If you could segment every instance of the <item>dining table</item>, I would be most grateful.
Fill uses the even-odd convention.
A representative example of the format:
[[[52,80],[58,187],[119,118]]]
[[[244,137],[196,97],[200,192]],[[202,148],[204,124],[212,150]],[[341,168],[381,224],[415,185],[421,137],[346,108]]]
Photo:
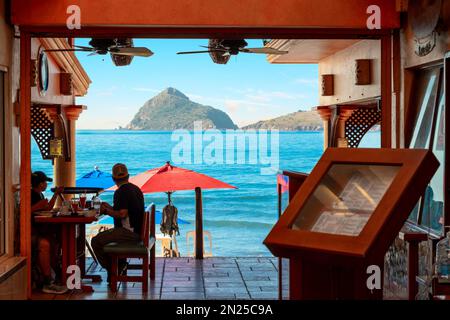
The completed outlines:
[[[60,232],[61,244],[62,262],[62,270],[61,279],[63,284],[66,284],[69,275],[67,272],[69,266],[74,265],[78,265],[80,269],[80,274],[82,279],[88,279],[97,282],[101,281],[101,275],[86,275],[86,260],[84,247],[86,234],[85,232],[87,223],[88,225],[98,220],[98,216],[87,216],[82,214],[72,215],[59,215],[57,211],[51,215],[34,215],[34,222],[38,224],[46,224],[59,226]],[[81,288],[80,289],[85,292],[93,292],[93,287],[82,283]],[[77,247],[82,246],[81,254],[77,255]],[[76,242],[78,238],[80,241]]]

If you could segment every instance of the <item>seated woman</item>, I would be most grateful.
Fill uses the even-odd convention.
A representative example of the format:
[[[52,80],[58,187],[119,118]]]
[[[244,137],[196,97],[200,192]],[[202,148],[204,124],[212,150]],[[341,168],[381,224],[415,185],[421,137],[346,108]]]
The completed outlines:
[[[42,291],[46,293],[58,294],[62,294],[68,291],[67,287],[54,284],[54,279],[52,279],[52,266],[54,271],[58,264],[58,248],[55,230],[52,230],[51,226],[42,224],[35,224],[32,219],[32,241],[33,255],[36,259],[36,262],[43,280],[43,284]],[[45,211],[53,209],[55,203],[58,195],[63,191],[63,187],[58,187],[50,201],[49,201],[44,197],[43,193],[47,188],[47,182],[53,181],[52,179],[47,177],[45,173],[41,171],[37,171],[32,174],[31,207],[31,212]]]

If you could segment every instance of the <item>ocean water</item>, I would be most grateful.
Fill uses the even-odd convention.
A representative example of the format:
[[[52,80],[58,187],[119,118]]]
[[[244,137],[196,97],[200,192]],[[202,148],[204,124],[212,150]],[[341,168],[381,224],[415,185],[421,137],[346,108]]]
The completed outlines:
[[[212,251],[214,256],[267,256],[271,254],[262,242],[277,220],[277,204],[276,173],[261,175],[261,169],[269,166],[259,162],[255,164],[249,163],[249,155],[255,150],[246,146],[245,150],[246,158],[245,163],[215,164],[177,164],[173,164],[203,173],[238,187],[238,189],[224,190],[203,190],[203,206],[204,230],[210,231],[212,236]],[[172,140],[172,132],[80,130],[77,133],[76,143],[77,177],[81,176],[98,166],[100,170],[109,171],[116,162],[126,163],[132,176],[146,170],[164,165],[166,161],[172,161],[172,151],[178,142]],[[292,170],[309,173],[323,152],[323,132],[279,132],[279,169]],[[186,233],[195,229],[195,191],[180,191],[173,194],[172,199],[179,212],[179,217],[191,223],[180,225],[180,234],[177,238],[179,249],[182,256],[193,249],[186,246]],[[42,170],[52,177],[53,173],[51,161],[42,159],[36,144],[32,143],[32,170]],[[167,195],[163,193],[145,194],[146,205],[153,202],[160,211],[167,202]],[[365,147],[379,147],[381,133],[374,131],[368,133],[360,144]],[[102,201],[112,202],[112,193],[102,193]],[[205,241],[205,249],[209,251],[209,244]],[[227,153],[231,150],[224,150],[224,160]],[[288,194],[283,194],[285,201]],[[209,143],[204,143],[204,148]]]

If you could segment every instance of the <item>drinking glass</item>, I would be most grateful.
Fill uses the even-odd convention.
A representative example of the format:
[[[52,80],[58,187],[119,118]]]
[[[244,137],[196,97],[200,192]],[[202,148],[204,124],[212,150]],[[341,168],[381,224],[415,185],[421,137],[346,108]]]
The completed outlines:
[[[83,209],[86,207],[86,193],[82,193],[80,196],[80,208]]]
[[[73,213],[77,213],[79,206],[79,199],[77,198],[73,198],[71,199],[72,209]]]

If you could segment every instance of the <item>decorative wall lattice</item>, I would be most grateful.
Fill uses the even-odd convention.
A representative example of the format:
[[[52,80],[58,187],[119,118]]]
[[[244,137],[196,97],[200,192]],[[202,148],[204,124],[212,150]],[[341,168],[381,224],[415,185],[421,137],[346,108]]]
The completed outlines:
[[[381,121],[381,111],[376,108],[360,108],[355,110],[345,124],[345,136],[348,142],[348,146],[354,148],[358,147],[361,140],[368,130]]]
[[[41,108],[37,107],[31,107],[31,132],[40,150],[43,159],[53,159],[50,155],[50,140],[54,138],[54,126],[52,122]]]

